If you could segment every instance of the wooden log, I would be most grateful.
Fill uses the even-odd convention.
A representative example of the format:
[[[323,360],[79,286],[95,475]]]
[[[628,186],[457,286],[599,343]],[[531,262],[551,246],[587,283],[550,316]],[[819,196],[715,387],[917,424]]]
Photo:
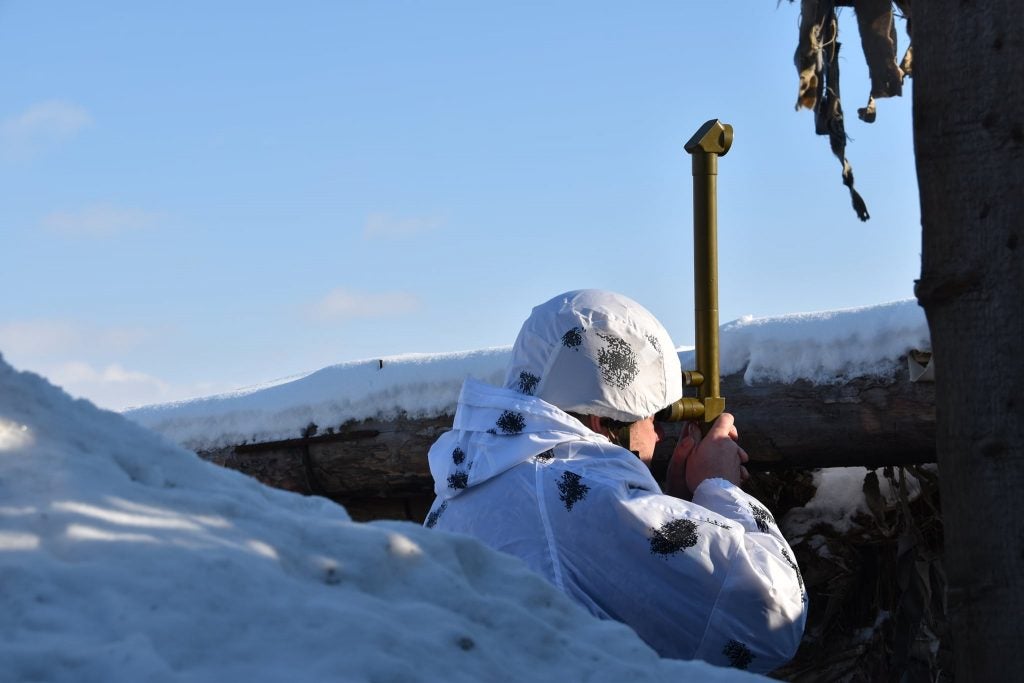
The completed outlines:
[[[742,446],[752,459],[747,468],[753,471],[859,466],[871,468],[936,462],[934,384],[930,382],[910,382],[908,366],[902,362],[891,378],[861,378],[829,385],[816,385],[803,381],[788,384],[772,383],[746,384],[739,373],[722,377],[722,393],[726,398],[726,410],[735,416]],[[665,436],[656,449],[652,468],[657,478],[663,476],[681,427],[665,424]]]
[[[910,382],[907,366],[903,364],[891,379],[861,378],[835,385],[813,385],[809,383],[745,385],[740,374],[724,377],[722,391],[727,398],[726,409],[736,416],[742,445],[755,461],[754,469],[812,468],[851,466],[877,467],[935,462],[935,384],[928,382]]]
[[[743,448],[752,456],[751,470],[853,466],[875,467],[935,462],[934,384],[910,382],[905,364],[891,379],[859,379],[833,385],[813,385],[809,383],[746,385],[739,374],[724,377],[721,383],[727,410],[736,416]],[[424,419],[366,420],[345,425],[339,432],[200,453],[206,458],[257,477],[269,485],[308,494],[322,495],[344,503],[354,518],[389,516],[421,520],[432,499],[433,484],[425,456],[432,442],[451,427],[452,417],[446,415]],[[665,437],[655,453],[655,475],[666,465],[680,427],[667,424]]]
[[[360,520],[386,517],[422,521],[433,499],[433,484],[426,458],[430,445],[444,432],[451,428],[452,415],[424,419],[368,420],[347,424],[339,432],[273,442],[244,445],[199,453],[204,458],[255,477],[268,485],[305,494],[325,496],[343,504],[354,519]]]

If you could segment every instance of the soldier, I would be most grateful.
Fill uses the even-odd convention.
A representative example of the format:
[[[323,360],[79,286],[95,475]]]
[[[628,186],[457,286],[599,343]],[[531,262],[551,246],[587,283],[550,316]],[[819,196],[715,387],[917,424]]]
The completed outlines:
[[[680,361],[667,331],[649,311],[624,296],[595,289],[564,293],[535,308],[517,336],[503,389],[468,379],[462,388],[452,430],[440,437],[430,450],[429,461],[437,496],[425,523],[428,527],[468,534],[496,549],[514,555],[597,616],[629,624],[658,654],[763,672],[779,667],[794,655],[804,630],[807,601],[793,553],[767,509],[739,487],[747,475],[732,415],[722,414],[702,440],[695,424],[687,425],[670,461],[664,493],[648,469],[659,437],[652,415],[682,397]]]

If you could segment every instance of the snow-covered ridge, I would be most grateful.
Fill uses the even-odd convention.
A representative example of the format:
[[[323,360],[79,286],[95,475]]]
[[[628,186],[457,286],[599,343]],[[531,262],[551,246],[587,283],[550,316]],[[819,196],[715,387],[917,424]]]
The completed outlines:
[[[434,416],[453,412],[461,384],[469,376],[494,384],[502,383],[511,347],[502,347],[483,350],[434,355],[412,354],[335,365],[284,383],[212,397],[129,410],[124,413],[133,420],[195,450],[249,442],[293,438],[311,421],[323,428],[359,419]],[[721,374],[743,372],[747,383],[808,381],[822,385],[861,376],[886,376],[895,370],[897,360],[910,350],[931,348],[924,313],[912,299],[870,307],[765,318],[746,317],[723,325],[720,332]],[[679,351],[684,368],[693,366],[692,351]]]
[[[204,449],[236,444],[298,437],[305,426],[312,422],[322,428],[339,425],[347,421],[374,418],[388,419],[403,415],[413,418],[441,415],[453,411],[462,382],[469,376],[499,385],[502,381],[511,346],[483,350],[442,354],[409,354],[349,362],[327,367],[294,380],[271,386],[187,401],[149,406],[125,411],[127,417],[192,449]]]
[[[595,619],[514,558],[490,550],[469,537],[447,534],[404,522],[352,523],[343,508],[325,499],[271,489],[235,471],[217,467],[119,415],[73,399],[34,374],[16,372],[0,358],[0,571],[4,585],[0,625],[0,681],[196,681],[589,681],[766,680],[700,663],[661,660],[625,625]]]

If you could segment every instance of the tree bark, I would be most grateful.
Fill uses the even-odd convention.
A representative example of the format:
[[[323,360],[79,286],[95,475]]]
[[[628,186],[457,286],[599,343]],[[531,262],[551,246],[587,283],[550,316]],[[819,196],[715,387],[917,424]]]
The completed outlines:
[[[937,443],[946,539],[945,567],[948,577],[948,608],[953,634],[957,681],[986,681],[1013,678],[1024,666],[1024,517],[1016,507],[1024,484],[1024,356],[1024,272],[1020,239],[1024,226],[1024,14],[1017,0],[931,0],[913,5],[914,75],[914,136],[922,222],[922,269],[916,292],[930,326],[936,377]]]

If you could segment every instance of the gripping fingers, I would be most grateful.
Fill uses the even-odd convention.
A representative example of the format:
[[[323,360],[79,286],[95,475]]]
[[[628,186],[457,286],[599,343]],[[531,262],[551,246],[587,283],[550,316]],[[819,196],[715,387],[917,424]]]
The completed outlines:
[[[733,415],[729,413],[722,413],[714,422],[708,434],[709,436],[734,438],[735,428],[734,424],[735,420]]]

